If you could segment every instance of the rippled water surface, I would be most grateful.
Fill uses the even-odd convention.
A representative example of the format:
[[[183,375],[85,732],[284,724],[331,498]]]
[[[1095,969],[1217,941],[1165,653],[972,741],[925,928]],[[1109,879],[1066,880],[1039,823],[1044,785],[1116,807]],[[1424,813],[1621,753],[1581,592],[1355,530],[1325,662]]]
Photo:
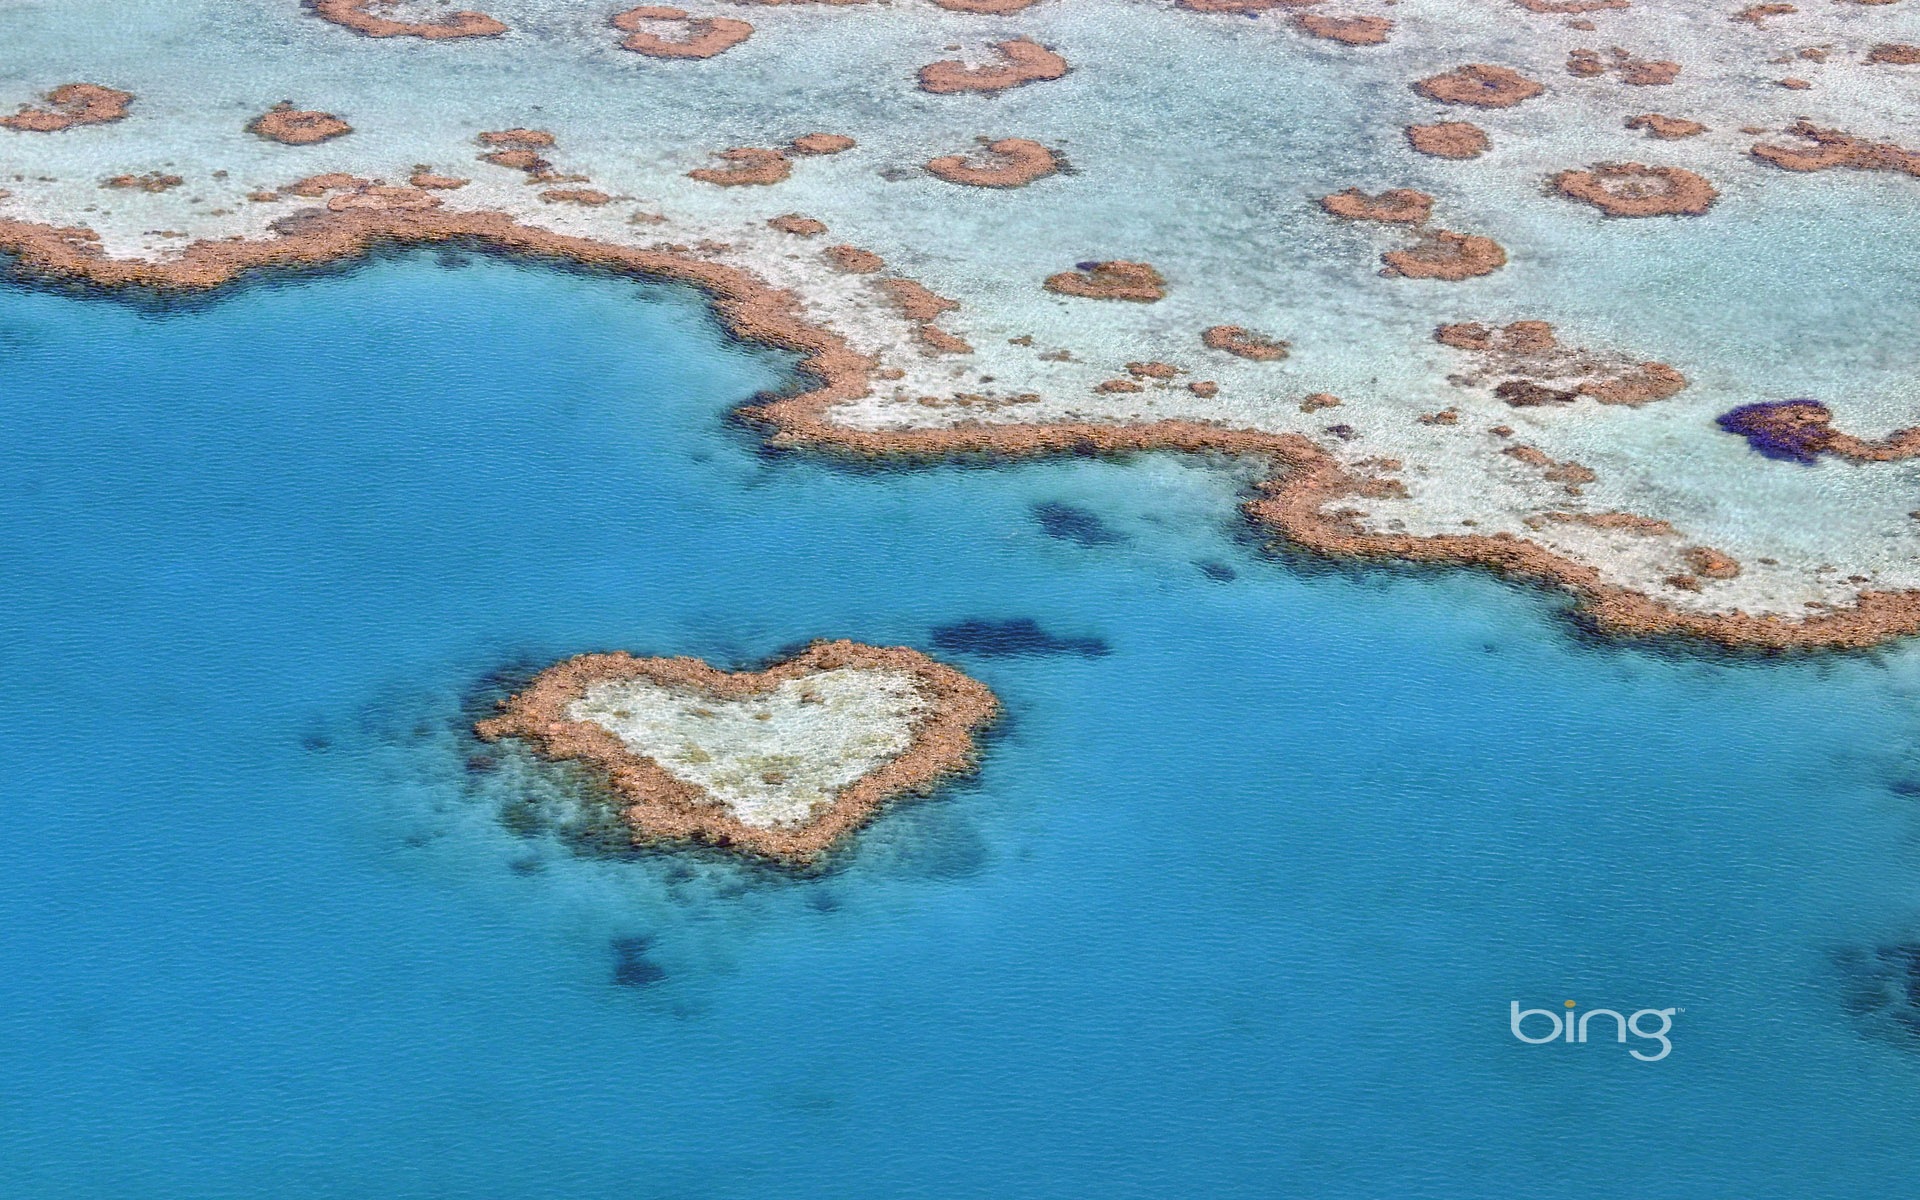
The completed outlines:
[[[0,752],[10,853],[0,906],[0,1190],[11,1196],[1260,1196],[1863,1197],[1920,1185],[1911,1114],[1920,1094],[1920,750],[1914,654],[1739,663],[1585,641],[1553,599],[1464,573],[1349,572],[1270,556],[1239,526],[1228,472],[1166,458],[880,472],[767,453],[725,414],[757,390],[789,386],[784,359],[730,345],[692,294],[481,258],[414,255],[167,309],[21,289],[0,292]],[[565,781],[471,742],[465,723],[505,686],[551,658],[612,647],[750,665],[818,635],[922,646],[987,681],[1007,704],[979,777],[883,817],[822,875],[798,878],[698,854],[620,854],[566,819]],[[1508,1033],[1509,1001],[1556,1009],[1676,1007],[1670,1057],[1640,1063],[1614,1042],[1525,1046]]]

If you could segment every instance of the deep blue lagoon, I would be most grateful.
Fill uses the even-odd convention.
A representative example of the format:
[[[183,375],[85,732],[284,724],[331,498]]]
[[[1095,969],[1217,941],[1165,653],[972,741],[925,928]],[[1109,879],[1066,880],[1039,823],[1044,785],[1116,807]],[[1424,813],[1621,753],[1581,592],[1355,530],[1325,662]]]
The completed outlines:
[[[1346,571],[1268,554],[1240,525],[1226,472],[1164,457],[880,471],[767,452],[726,414],[757,391],[792,386],[784,357],[730,344],[693,292],[480,257],[414,254],[167,308],[17,288],[0,293],[0,634],[8,864],[0,890],[0,1193],[26,1197],[976,1197],[1863,1197],[1920,1185],[1920,714],[1915,653],[1760,661],[1589,641],[1550,597],[1463,572]],[[988,682],[1008,706],[978,777],[882,817],[824,872],[800,877],[693,853],[611,854],[527,814],[547,775],[483,756],[465,727],[506,680],[576,651],[621,648],[746,666],[821,635],[923,647]],[[1555,1008],[1676,1008],[1670,1057],[1647,1064],[1613,1041],[1527,1046],[1509,1034],[1509,1005]]]

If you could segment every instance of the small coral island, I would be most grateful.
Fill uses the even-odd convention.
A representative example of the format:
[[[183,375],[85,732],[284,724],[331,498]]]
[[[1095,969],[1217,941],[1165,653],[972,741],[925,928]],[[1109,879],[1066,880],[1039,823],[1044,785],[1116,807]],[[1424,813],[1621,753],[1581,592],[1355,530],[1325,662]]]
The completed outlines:
[[[501,715],[475,725],[481,739],[522,738],[546,759],[576,761],[594,770],[619,803],[636,842],[695,840],[797,864],[809,863],[902,794],[928,791],[942,779],[972,769],[978,756],[974,735],[998,714],[998,701],[983,684],[912,649],[841,641],[818,641],[803,653],[760,671],[727,672],[693,658],[639,658],[623,653],[581,655],[549,667],[501,705]]]

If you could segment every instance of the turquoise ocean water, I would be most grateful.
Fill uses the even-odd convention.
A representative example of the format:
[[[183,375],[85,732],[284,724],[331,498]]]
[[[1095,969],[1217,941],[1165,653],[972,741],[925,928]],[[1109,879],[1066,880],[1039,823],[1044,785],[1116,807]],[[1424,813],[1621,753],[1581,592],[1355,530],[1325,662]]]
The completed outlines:
[[[790,386],[786,359],[731,345],[692,293],[479,258],[421,254],[165,308],[20,289],[0,291],[0,739],[7,850],[0,913],[0,1194],[27,1197],[1719,1197],[1865,1197],[1920,1186],[1920,676],[1913,651],[1764,663],[1593,642],[1552,598],[1467,573],[1352,572],[1268,556],[1239,524],[1227,473],[1166,458],[878,472],[765,453],[726,413],[758,390]],[[823,874],[801,878],[696,853],[607,854],[528,809],[559,786],[511,756],[478,758],[465,723],[525,671],[577,651],[620,648],[750,665],[818,635],[925,647],[987,681],[1008,707],[978,777],[883,817]],[[1509,1010],[1563,1002],[1674,1010],[1671,1056],[1648,1064],[1612,1041],[1526,1046],[1509,1033]]]

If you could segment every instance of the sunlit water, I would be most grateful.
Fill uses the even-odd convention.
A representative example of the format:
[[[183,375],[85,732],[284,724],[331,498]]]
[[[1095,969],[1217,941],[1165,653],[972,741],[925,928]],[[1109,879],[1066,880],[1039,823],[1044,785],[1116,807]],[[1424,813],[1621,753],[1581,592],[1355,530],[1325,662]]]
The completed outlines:
[[[15,1197],[738,1196],[1863,1197],[1919,1184],[1919,994],[1920,762],[1914,654],[1741,663],[1585,641],[1552,598],[1465,573],[1346,572],[1268,556],[1240,524],[1228,473],[1166,458],[880,472],[767,453],[725,414],[756,391],[791,386],[782,358],[730,345],[693,294],[499,261],[415,255],[169,311],[40,292],[0,291],[0,727],[9,853],[0,904],[0,1190]],[[822,874],[802,878],[696,853],[617,854],[549,820],[566,781],[471,741],[466,722],[526,671],[571,652],[619,648],[749,666],[819,635],[926,648],[987,681],[1007,705],[978,777],[882,817]],[[1680,1010],[1666,1060],[1640,1063],[1616,1042],[1524,1046],[1508,1033],[1509,1003],[1559,1005]]]

